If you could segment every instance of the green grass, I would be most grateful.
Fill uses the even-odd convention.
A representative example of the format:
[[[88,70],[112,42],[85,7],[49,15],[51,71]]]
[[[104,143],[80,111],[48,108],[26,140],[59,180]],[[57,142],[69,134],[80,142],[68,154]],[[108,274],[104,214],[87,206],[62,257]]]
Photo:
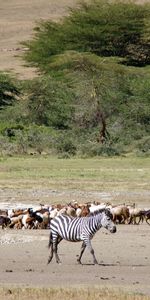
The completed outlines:
[[[52,157],[33,156],[35,157],[17,157],[1,158],[0,165],[0,187],[20,188],[25,187],[29,188],[33,186],[57,189],[71,189],[87,191],[138,191],[149,190],[150,174],[150,158],[106,158],[78,159],[79,158],[65,159],[60,159]]]

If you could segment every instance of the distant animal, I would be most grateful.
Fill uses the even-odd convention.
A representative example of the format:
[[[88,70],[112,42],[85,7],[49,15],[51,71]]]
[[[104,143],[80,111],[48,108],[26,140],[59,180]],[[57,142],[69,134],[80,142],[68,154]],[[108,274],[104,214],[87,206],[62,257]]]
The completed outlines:
[[[125,224],[126,221],[128,221],[129,215],[129,208],[124,205],[118,205],[116,206],[112,206],[110,209],[113,216],[113,219],[114,223],[118,223],[117,222],[121,224]]]
[[[9,228],[21,229],[23,225],[22,223],[23,215],[19,214],[21,215],[19,215],[15,217],[11,217],[10,220],[11,218],[11,223],[9,224]]]
[[[0,215],[0,226],[2,226],[2,230],[3,229],[8,226],[11,222],[10,218],[6,216]]]
[[[145,213],[145,219],[148,225],[150,225],[150,209],[148,210],[146,210]]]
[[[8,210],[6,209],[0,209],[0,215],[7,216],[8,216]]]
[[[133,206],[128,206],[129,210],[129,213],[128,224],[132,224],[137,225],[141,223],[139,222],[143,222],[145,213],[144,210],[143,210],[139,208],[137,208]]]
[[[60,241],[64,239],[68,241],[75,242],[82,241],[82,245],[80,254],[78,260],[77,258],[78,263],[81,263],[81,258],[83,254],[86,246],[92,255],[94,264],[98,263],[94,253],[94,249],[93,249],[91,244],[91,240],[97,231],[102,227],[106,228],[112,233],[116,233],[116,227],[112,220],[112,215],[109,209],[103,209],[93,213],[86,217],[75,217],[75,218],[65,215],[56,216],[55,218],[51,220],[50,227],[50,234],[49,241],[50,255],[48,261],[49,264],[53,258],[53,254],[55,254],[56,262],[60,264],[60,259],[57,252],[58,245]]]
[[[79,217],[84,217],[89,215],[90,213],[89,205],[87,204],[81,204],[81,206],[80,204],[76,210],[76,216]]]
[[[35,228],[35,221],[39,221],[37,222],[41,223],[43,222],[43,218],[40,216],[35,212],[34,212],[32,208],[29,208],[27,214],[24,215],[22,219],[22,223],[24,228],[27,229],[27,228],[32,229],[30,228]]]

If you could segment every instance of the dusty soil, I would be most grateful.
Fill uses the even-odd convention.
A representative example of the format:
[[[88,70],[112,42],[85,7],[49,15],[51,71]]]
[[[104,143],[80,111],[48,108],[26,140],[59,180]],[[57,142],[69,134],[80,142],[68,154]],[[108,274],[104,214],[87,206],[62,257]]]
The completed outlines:
[[[28,68],[24,66],[24,62],[21,58],[23,52],[25,51],[23,46],[20,43],[23,41],[29,40],[33,34],[33,29],[36,25],[38,20],[44,20],[49,19],[54,20],[58,20],[68,13],[68,8],[74,6],[77,1],[75,0],[63,0],[59,1],[51,0],[12,0],[10,1],[0,0],[0,71],[11,71],[15,74],[21,79],[29,79],[37,75],[35,68]]]
[[[47,246],[48,244],[49,230],[16,230],[12,229],[0,230],[0,286],[22,286],[28,287],[73,286],[104,286],[122,289],[128,291],[142,293],[150,295],[150,258],[149,254],[150,244],[150,226],[145,223],[138,225],[117,225],[117,233],[113,234],[108,233],[105,229],[101,229],[95,236],[92,242],[99,265],[93,265],[91,255],[86,250],[83,256],[83,265],[78,265],[76,261],[77,256],[80,252],[81,243],[70,243],[62,240],[59,248],[59,252],[62,263],[61,265],[57,265],[54,258],[50,265],[46,265],[49,253]],[[149,192],[136,193],[132,192],[106,193],[75,191],[68,190],[64,191],[51,190],[47,189],[20,189],[16,190],[3,187],[0,191],[0,208],[28,207],[39,206],[39,203],[43,202],[48,204],[53,203],[67,203],[73,199],[79,202],[97,200],[115,202],[116,198],[120,200],[126,199],[127,203],[132,203],[136,201],[137,205],[140,206],[139,198],[143,208],[149,207]]]
[[[62,263],[61,265],[56,264],[55,259],[47,266],[47,261],[49,253],[47,246],[49,237],[49,230],[16,230],[12,229],[0,230],[0,286],[28,287],[73,286],[104,286],[122,289],[128,291],[141,293],[150,295],[150,255],[149,257],[150,241],[149,237],[150,231],[150,226],[145,223],[138,225],[117,225],[117,233],[113,234],[108,233],[105,229],[101,229],[95,236],[92,242],[99,265],[93,265],[91,256],[86,250],[83,256],[83,265],[78,265],[76,260],[77,256],[80,252],[81,243],[70,243],[63,240],[59,247],[59,253]],[[75,199],[78,201],[89,200],[93,201],[99,198],[103,201],[114,201],[114,193],[100,193],[76,191],[56,191],[41,189],[21,190],[6,189],[0,189],[0,207],[3,208],[38,206],[40,202],[50,203],[50,198],[53,204],[61,202],[67,203],[70,199]],[[134,200],[138,197],[141,198],[141,194],[125,192],[127,199]],[[141,206],[146,207],[147,201]],[[122,198],[121,192],[119,197]],[[144,192],[143,196],[146,201]]]
[[[76,260],[80,250],[81,243],[70,243],[63,240],[59,246],[59,253],[62,263],[61,265],[56,264],[55,259],[47,266],[48,250],[47,246],[48,242],[49,230],[0,230],[0,286],[21,286],[32,287],[69,286],[104,286],[116,288],[120,288],[124,290],[138,292],[150,295],[150,255],[149,257],[150,241],[149,237],[150,231],[150,227],[145,224],[137,226],[131,225],[117,225],[117,233],[113,234],[108,233],[105,229],[101,229],[95,236],[92,242],[99,264],[93,266],[90,254],[86,250],[83,256],[83,265],[78,265]]]

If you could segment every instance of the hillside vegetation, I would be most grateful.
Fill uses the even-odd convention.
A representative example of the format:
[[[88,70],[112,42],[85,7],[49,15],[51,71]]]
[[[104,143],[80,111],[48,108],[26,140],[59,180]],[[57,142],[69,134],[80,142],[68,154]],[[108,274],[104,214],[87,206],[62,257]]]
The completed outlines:
[[[150,4],[139,5],[133,2],[96,0],[87,3],[83,2],[76,8],[71,9],[69,16],[63,18],[60,22],[48,21],[39,22],[35,29],[35,34],[32,40],[23,43],[29,48],[24,58],[29,65],[37,67],[41,74],[38,78],[28,81],[17,81],[6,74],[0,73],[0,80],[1,90],[0,97],[0,141],[2,154],[15,154],[38,153],[56,154],[67,158],[73,155],[77,155],[82,157],[102,155],[108,156],[117,155],[125,155],[132,152],[138,155],[150,155],[150,141],[150,90],[149,86],[150,78],[149,56],[150,36]]]

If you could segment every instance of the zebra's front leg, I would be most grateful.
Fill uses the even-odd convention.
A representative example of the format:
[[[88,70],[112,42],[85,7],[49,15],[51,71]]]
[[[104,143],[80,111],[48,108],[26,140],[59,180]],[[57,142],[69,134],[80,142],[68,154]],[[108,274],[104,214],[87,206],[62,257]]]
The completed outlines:
[[[93,257],[93,262],[94,264],[98,264],[97,260],[94,253],[94,249],[92,247],[91,251],[90,251]]]
[[[87,242],[86,240],[86,245],[92,255],[93,259],[93,263],[96,264],[98,264],[97,260],[95,256],[94,249],[92,247],[91,242],[89,239]]]
[[[81,258],[83,254],[86,247],[86,244],[83,242],[81,247],[81,251],[79,256],[77,260],[78,263],[81,264]]]

